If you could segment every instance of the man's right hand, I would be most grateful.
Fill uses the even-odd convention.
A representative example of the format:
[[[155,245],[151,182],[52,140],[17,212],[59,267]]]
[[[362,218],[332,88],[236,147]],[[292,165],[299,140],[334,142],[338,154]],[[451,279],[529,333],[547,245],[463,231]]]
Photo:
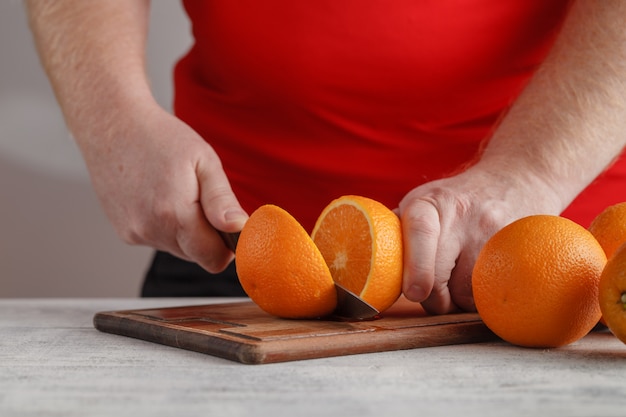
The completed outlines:
[[[219,159],[213,149],[194,131],[180,120],[155,105],[142,110],[131,118],[120,116],[120,125],[108,130],[106,138],[92,138],[80,144],[90,173],[95,190],[108,217],[123,240],[129,243],[147,245],[197,263],[210,272],[218,272],[224,269],[232,259],[233,255],[225,246],[215,229],[231,232],[240,231],[247,218],[232,191]]]
[[[233,194],[218,157],[212,148],[190,127],[160,107],[154,100],[145,69],[145,48],[149,16],[149,0],[109,0],[103,3],[80,0],[57,0],[53,2],[27,0],[26,5],[30,24],[41,60],[53,87],[68,126],[83,154],[96,191],[108,216],[121,237],[129,243],[148,245],[199,264],[210,272],[219,272],[232,260],[233,254],[226,248],[215,229],[231,232],[240,231],[247,217]]]

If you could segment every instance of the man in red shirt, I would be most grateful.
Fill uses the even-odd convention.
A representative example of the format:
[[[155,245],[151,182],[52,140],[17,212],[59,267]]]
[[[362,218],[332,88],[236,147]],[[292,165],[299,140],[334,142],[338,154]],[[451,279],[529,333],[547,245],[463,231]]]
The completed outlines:
[[[321,210],[330,200],[344,194],[362,194],[397,209],[405,235],[404,295],[436,313],[473,309],[470,274],[479,249],[494,232],[517,218],[536,213],[563,214],[585,225],[607,204],[625,200],[626,159],[617,160],[626,142],[626,61],[625,4],[619,0],[501,1],[492,0],[421,2],[399,0],[392,5],[382,0],[350,1],[185,1],[196,43],[175,68],[175,115],[168,114],[154,102],[145,73],[144,50],[148,17],[146,1],[113,0],[102,4],[68,0],[45,4],[30,1],[29,14],[39,51],[71,130],[83,152],[95,188],[110,219],[124,240],[160,249],[144,293],[159,294],[158,277],[178,262],[167,253],[192,263],[180,265],[219,273],[233,260],[214,229],[230,232],[240,230],[250,212],[263,203],[273,203],[287,209],[309,230]],[[174,267],[172,275],[183,283],[188,273]]]

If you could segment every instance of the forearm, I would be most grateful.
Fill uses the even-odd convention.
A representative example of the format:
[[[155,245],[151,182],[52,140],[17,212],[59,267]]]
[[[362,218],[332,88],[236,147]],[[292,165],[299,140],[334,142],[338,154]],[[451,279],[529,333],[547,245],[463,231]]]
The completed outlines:
[[[116,0],[100,1],[66,0],[45,1],[41,0],[26,0],[30,24],[42,64],[49,78],[70,129],[79,142],[93,136],[99,136],[117,122],[120,116],[127,114],[134,104],[152,98],[145,70],[145,46],[148,22],[149,0]]]
[[[526,175],[529,184],[542,183],[555,195],[554,212],[561,212],[578,193],[606,168],[626,144],[626,29],[626,2],[619,0],[577,0],[573,5],[555,45],[548,57],[501,123],[486,147],[477,166],[494,171]]]

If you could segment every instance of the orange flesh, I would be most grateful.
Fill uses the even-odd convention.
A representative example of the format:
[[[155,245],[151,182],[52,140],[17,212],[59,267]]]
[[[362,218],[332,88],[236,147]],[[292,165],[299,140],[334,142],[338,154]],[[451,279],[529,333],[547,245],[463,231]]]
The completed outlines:
[[[369,223],[361,211],[354,206],[345,204],[330,211],[323,221],[316,238],[316,242],[323,256],[327,260],[327,264],[335,281],[357,295],[361,293],[370,274],[372,257],[372,241]],[[342,218],[352,220],[349,222],[340,222]],[[333,231],[332,236],[322,231]]]

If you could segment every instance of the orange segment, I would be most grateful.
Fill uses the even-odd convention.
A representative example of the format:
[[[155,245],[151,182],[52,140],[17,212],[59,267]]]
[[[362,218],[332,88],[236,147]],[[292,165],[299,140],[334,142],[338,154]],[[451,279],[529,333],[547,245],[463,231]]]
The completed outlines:
[[[367,280],[369,273],[372,268],[372,232],[366,216],[356,207],[350,204],[338,205],[326,213],[319,227],[314,230],[313,235],[314,242],[321,249],[334,280],[356,294],[360,294]]]
[[[488,240],[479,254],[472,275],[473,294],[478,312],[487,326],[501,338],[513,344],[530,347],[558,347],[574,342],[588,333],[598,321],[601,315],[598,300],[599,279],[607,259],[602,248],[590,232],[578,224],[559,216],[536,215],[520,219],[503,228]]]
[[[312,233],[312,237],[326,262],[334,280],[359,296],[378,310],[383,311],[392,305],[400,296],[402,283],[403,261],[402,235],[400,222],[397,216],[383,204],[365,197],[348,195],[341,197],[331,202],[320,215]]]
[[[303,227],[286,211],[274,205],[264,205],[253,212],[241,232],[236,249],[236,269],[242,286],[251,299],[261,308],[270,314],[285,318],[313,318],[328,315],[336,308],[337,294],[331,274],[320,252]]]

